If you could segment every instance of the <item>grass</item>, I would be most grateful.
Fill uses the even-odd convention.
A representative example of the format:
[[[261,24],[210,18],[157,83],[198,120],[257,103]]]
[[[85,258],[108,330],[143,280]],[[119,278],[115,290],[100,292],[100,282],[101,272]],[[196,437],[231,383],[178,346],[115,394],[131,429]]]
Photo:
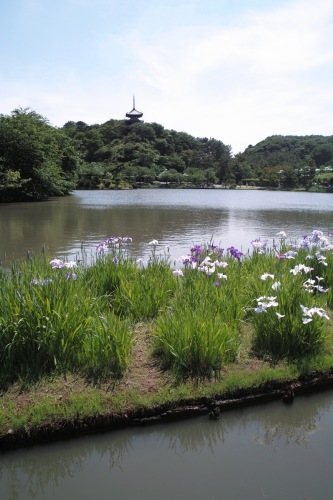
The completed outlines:
[[[309,363],[294,365],[283,363],[273,366],[266,362],[260,362],[244,356],[244,358],[227,366],[219,380],[189,380],[176,384],[173,379],[161,372],[161,378],[154,387],[153,391],[147,391],[145,384],[134,387],[130,384],[131,374],[125,375],[124,380],[116,383],[110,387],[109,381],[97,385],[87,384],[85,378],[70,376],[65,379],[61,376],[47,377],[22,390],[21,384],[15,384],[0,397],[0,435],[10,431],[27,431],[41,425],[56,425],[60,422],[110,414],[120,414],[153,409],[157,407],[176,406],[201,398],[209,398],[237,396],[243,389],[260,388],[274,381],[289,381],[316,371],[324,373],[333,368],[333,352],[318,359],[314,359]],[[150,373],[142,366],[145,376]]]
[[[52,259],[44,252],[38,257],[31,256],[7,270],[0,270],[0,287],[3,299],[0,304],[0,387],[2,391],[0,402],[0,433],[18,429],[26,429],[45,423],[152,407],[198,397],[212,397],[216,394],[227,394],[238,389],[261,386],[272,380],[287,380],[319,370],[325,372],[333,368],[333,340],[330,316],[332,305],[333,259],[332,248],[322,233],[315,231],[300,243],[286,241],[284,237],[270,249],[260,241],[254,242],[254,253],[245,257],[233,247],[225,252],[212,244],[193,246],[188,256],[175,270],[167,260],[157,256],[155,247],[148,262],[134,261],[122,249],[122,240],[112,238],[102,244],[103,252],[89,265]]]

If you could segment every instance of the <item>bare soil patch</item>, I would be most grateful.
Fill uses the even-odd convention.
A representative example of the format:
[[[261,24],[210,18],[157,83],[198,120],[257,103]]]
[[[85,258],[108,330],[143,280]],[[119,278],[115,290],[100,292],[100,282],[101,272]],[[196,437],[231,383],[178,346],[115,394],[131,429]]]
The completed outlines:
[[[159,361],[151,355],[151,339],[149,335],[149,328],[145,327],[141,327],[136,330],[134,338],[134,344],[131,363],[128,370],[118,387],[121,391],[122,388],[134,388],[141,394],[145,394],[153,392],[163,385],[168,384],[168,378],[166,373],[161,369]]]

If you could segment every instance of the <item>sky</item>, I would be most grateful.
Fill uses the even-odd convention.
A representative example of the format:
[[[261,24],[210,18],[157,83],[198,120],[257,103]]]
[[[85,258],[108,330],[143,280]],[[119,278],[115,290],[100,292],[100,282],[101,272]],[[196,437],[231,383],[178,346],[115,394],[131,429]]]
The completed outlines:
[[[46,118],[53,126],[60,127],[69,121],[83,121],[89,125],[104,123],[110,119],[125,119],[125,114],[132,109],[134,94],[136,108],[143,113],[143,120],[148,123],[157,122],[167,129],[185,132],[196,137],[215,138],[230,146],[234,155],[272,135],[333,135],[333,0],[0,0],[1,31],[0,36],[0,114],[9,115],[16,108],[29,108]]]

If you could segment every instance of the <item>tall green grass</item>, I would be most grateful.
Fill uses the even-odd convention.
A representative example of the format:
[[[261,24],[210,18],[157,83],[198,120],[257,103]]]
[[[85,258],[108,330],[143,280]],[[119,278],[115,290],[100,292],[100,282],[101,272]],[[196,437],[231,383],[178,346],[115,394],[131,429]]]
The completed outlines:
[[[183,277],[177,277],[178,288],[170,308],[157,319],[154,334],[154,350],[156,354],[160,355],[164,366],[171,369],[178,378],[201,378],[213,376],[218,377],[224,364],[234,360],[237,356],[239,348],[239,329],[244,310],[243,296],[241,292],[241,272],[238,264],[230,262],[228,275],[218,271],[217,267],[212,274],[197,270],[186,269]],[[218,279],[222,273],[225,277]],[[209,266],[210,272],[214,266]]]
[[[0,304],[0,351],[1,355],[0,382],[3,386],[18,379],[29,380],[57,371],[63,372],[79,370],[83,371],[114,374],[124,373],[129,361],[131,333],[127,322],[116,320],[105,309],[105,299],[92,294],[88,283],[84,279],[84,273],[77,269],[52,269],[49,263],[43,258],[21,262],[19,266],[15,264],[9,272],[1,274],[1,284],[2,300]]]
[[[326,267],[318,263],[315,248],[310,252],[300,248],[292,258],[272,259],[272,251],[267,255],[255,255],[248,265],[252,266],[256,263],[251,274],[252,292],[252,305],[249,309],[252,323],[254,327],[253,351],[257,356],[277,361],[284,359],[292,361],[314,356],[323,351],[326,343],[328,333],[325,323],[329,319],[325,309],[328,305],[327,290],[322,285],[325,280],[323,273],[327,276]]]
[[[54,372],[82,372],[91,377],[122,377],[131,361],[133,329],[138,322],[153,321],[153,347],[165,368],[173,371],[177,378],[218,377],[226,363],[236,360],[240,349],[240,326],[245,320],[253,326],[252,351],[256,356],[276,362],[285,359],[290,362],[308,360],[323,353],[333,329],[327,327],[328,311],[333,305],[333,251],[319,232],[314,232],[312,236],[298,245],[288,244],[284,238],[274,247],[268,248],[257,243],[253,254],[243,255],[233,247],[224,251],[213,245],[195,245],[179,270],[173,270],[168,259],[156,257],[155,246],[147,263],[137,262],[122,250],[120,245],[112,239],[110,253],[101,255],[88,264],[63,263],[53,262],[53,268],[45,251],[38,258],[31,255],[8,270],[0,270],[0,385],[4,386],[18,379],[29,380]]]
[[[86,270],[85,275],[95,293],[107,297],[109,305],[116,315],[122,318],[127,318],[134,322],[139,322],[155,318],[169,303],[173,295],[176,288],[176,282],[171,272],[169,264],[165,261],[160,261],[155,259],[149,260],[146,266],[138,265],[134,260],[119,258],[116,264],[111,257],[106,257],[97,261],[95,265]]]

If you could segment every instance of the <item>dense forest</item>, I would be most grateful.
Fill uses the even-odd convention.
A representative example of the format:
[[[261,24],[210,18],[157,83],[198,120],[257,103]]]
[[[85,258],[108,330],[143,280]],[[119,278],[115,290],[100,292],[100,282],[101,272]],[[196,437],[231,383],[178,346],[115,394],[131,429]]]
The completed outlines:
[[[271,136],[254,146],[250,145],[244,151],[233,156],[231,147],[213,138],[196,138],[186,133],[166,129],[158,123],[132,122],[128,120],[110,120],[103,124],[89,125],[81,121],[77,122],[69,121],[61,129],[50,125],[47,119],[28,109],[16,109],[8,116],[0,114],[0,202],[48,199],[52,196],[66,195],[74,189],[118,189],[150,186],[171,187],[196,187],[205,188],[220,185],[227,188],[235,188],[239,186],[256,186],[271,189],[304,189],[312,191],[333,191],[333,136]]]
[[[77,186],[77,177],[80,166],[80,158],[73,142],[63,131],[50,125],[47,120],[29,109],[17,109],[9,116],[0,115],[0,202],[39,200],[46,199],[51,196],[61,196],[67,194]]]
[[[290,189],[301,188],[313,191],[333,191],[333,136],[322,136],[318,135],[304,136],[289,136],[275,135],[265,139],[254,146],[250,145],[243,152],[236,155],[232,161],[232,171],[236,183],[247,183],[268,188],[279,188]]]
[[[124,120],[111,120],[101,125],[95,125],[89,126],[82,122],[69,122],[64,125],[63,129],[70,138],[74,140],[83,161],[81,166],[78,184],[78,188],[112,188],[126,185],[139,186],[150,184],[155,181],[178,186],[208,186],[230,179],[231,151],[230,147],[215,139],[195,138],[186,133],[172,130],[165,130],[162,125],[156,123],[132,122]]]

